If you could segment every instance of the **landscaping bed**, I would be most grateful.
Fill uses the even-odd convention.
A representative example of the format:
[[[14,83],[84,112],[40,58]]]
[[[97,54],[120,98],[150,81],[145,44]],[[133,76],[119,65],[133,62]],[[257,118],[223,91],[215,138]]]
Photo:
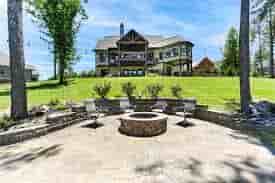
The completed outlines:
[[[7,145],[16,143],[24,141],[32,138],[41,136],[49,133],[66,127],[85,120],[88,119],[88,115],[85,109],[82,105],[73,105],[70,110],[66,109],[67,110],[51,110],[47,107],[40,107],[42,106],[34,107],[30,112],[29,118],[22,120],[14,121],[6,117],[1,120],[7,120],[1,123],[6,123],[0,130],[0,145]],[[48,109],[45,111],[43,110]]]
[[[63,102],[73,100],[71,101],[79,102],[88,98],[95,98],[97,97],[95,93],[91,91],[94,85],[103,81],[109,81],[112,85],[112,89],[107,98],[117,98],[125,96],[121,90],[121,84],[129,81],[135,84],[137,91],[134,96],[140,96],[145,97],[146,94],[142,92],[148,84],[157,82],[162,83],[165,87],[160,94],[160,97],[170,98],[173,97],[169,89],[172,85],[177,84],[181,86],[183,90],[182,95],[186,98],[195,97],[200,104],[208,105],[211,108],[222,110],[233,110],[238,107],[239,95],[239,78],[235,77],[133,77],[129,78],[92,78],[76,79],[69,81],[67,85],[58,85],[58,81],[44,81],[32,83],[28,83],[28,101],[30,106],[39,105],[49,103],[50,100],[58,98]],[[266,78],[251,78],[252,94],[254,98],[259,99],[275,100],[275,84],[274,80]],[[0,110],[6,110],[9,106],[9,85],[0,85]]]

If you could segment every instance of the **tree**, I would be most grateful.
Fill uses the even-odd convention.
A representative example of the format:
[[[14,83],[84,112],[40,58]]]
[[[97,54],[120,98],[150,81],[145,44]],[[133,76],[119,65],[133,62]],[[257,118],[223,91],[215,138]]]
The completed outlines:
[[[257,16],[253,20],[253,22],[251,30],[251,42],[253,43],[257,43],[257,50],[255,51],[254,58],[254,68],[253,75],[257,75],[259,74],[262,76],[264,76],[264,70],[263,61],[267,59],[266,56],[266,50],[264,46],[264,41],[265,39],[264,34],[264,30],[262,27],[264,26]]]
[[[58,69],[59,83],[62,84],[64,83],[65,71],[73,62],[77,56],[76,53],[75,44],[76,36],[79,30],[81,24],[83,20],[87,19],[87,16],[81,4],[81,0],[28,0],[30,7],[29,11],[33,16],[39,24],[42,29],[46,29],[47,33],[52,40],[53,44],[54,56],[54,61],[58,61]]]
[[[24,72],[25,72],[25,68],[23,37],[23,0],[8,0],[8,23],[9,45],[10,66],[11,82],[11,117],[14,119],[22,119],[28,117],[27,109],[27,105],[26,88]]]
[[[241,108],[241,112],[245,114],[249,114],[249,106],[251,98],[250,87],[249,72],[250,74],[250,42],[249,38],[250,32],[249,28],[250,26],[250,4],[249,0],[242,0],[241,2],[241,6],[240,27],[240,38],[239,40],[240,48],[240,90]]]
[[[274,41],[273,16],[273,8],[275,4],[275,0],[255,0],[254,9],[254,11],[253,12],[259,17],[260,21],[266,21],[268,22],[269,34],[269,49],[270,57],[269,55],[270,63],[270,74],[271,78],[275,78],[274,67]]]
[[[265,60],[268,60],[269,56],[269,52],[264,47],[260,46],[255,52],[254,57],[254,74],[258,75],[259,73],[262,76],[264,76],[264,66],[263,64]]]
[[[221,70],[224,75],[235,76],[239,75],[239,45],[238,41],[239,37],[238,32],[233,26],[231,29],[230,27],[229,33],[228,33],[224,48],[223,53],[224,54],[222,63],[221,68]]]

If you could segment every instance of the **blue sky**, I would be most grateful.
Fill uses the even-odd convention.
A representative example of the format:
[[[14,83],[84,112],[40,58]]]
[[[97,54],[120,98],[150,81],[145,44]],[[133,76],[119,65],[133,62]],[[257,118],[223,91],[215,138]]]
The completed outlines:
[[[94,54],[92,50],[95,48],[96,40],[106,35],[115,35],[119,34],[119,23],[124,22],[127,30],[134,28],[139,32],[146,34],[159,34],[168,36],[173,35],[180,35],[191,41],[195,44],[194,51],[194,62],[196,62],[206,55],[215,60],[221,59],[221,52],[228,29],[232,26],[239,27],[239,22],[240,0],[153,0],[89,0],[89,3],[84,5],[89,18],[83,25],[79,33],[77,43],[78,53],[81,57],[81,61],[74,66],[75,70],[77,71],[94,69]],[[48,45],[40,39],[41,34],[37,26],[31,22],[29,15],[25,13],[24,18],[25,54],[27,63],[36,65],[40,72],[43,80],[52,75],[52,56],[48,49]],[[7,40],[8,36],[7,31],[6,0],[0,0],[0,51],[8,52]]]

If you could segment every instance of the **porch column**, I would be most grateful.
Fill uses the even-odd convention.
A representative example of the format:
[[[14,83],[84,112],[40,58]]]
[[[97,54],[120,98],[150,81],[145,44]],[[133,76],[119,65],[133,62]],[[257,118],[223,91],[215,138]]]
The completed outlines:
[[[147,65],[148,59],[147,61],[148,57],[148,54],[147,56],[148,52],[148,47],[146,42],[145,44],[145,52],[144,50],[145,54],[145,59],[144,70],[144,74],[146,77],[147,69]]]
[[[119,69],[119,75],[121,78],[122,73],[121,75],[121,52],[120,43],[118,43],[118,55]]]

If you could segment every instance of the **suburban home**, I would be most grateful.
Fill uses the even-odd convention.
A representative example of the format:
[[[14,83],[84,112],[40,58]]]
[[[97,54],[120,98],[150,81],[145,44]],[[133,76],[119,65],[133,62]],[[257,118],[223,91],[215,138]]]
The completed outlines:
[[[97,41],[95,51],[96,59],[96,72],[97,76],[142,76],[149,72],[157,73],[163,75],[192,75],[192,53],[193,43],[184,39],[180,36],[166,37],[158,35],[143,35],[132,29],[128,33],[124,34],[124,25],[120,24],[120,36],[107,36]]]
[[[194,74],[199,75],[213,75],[217,74],[218,71],[217,70],[215,63],[212,61],[207,57],[204,58],[197,64],[193,67]]]
[[[0,52],[0,82],[9,82],[10,80],[10,69],[9,56],[5,54],[2,52]],[[30,65],[26,64],[25,67],[25,77],[26,81],[34,81],[38,80],[39,76],[39,75],[36,69],[33,65]]]

